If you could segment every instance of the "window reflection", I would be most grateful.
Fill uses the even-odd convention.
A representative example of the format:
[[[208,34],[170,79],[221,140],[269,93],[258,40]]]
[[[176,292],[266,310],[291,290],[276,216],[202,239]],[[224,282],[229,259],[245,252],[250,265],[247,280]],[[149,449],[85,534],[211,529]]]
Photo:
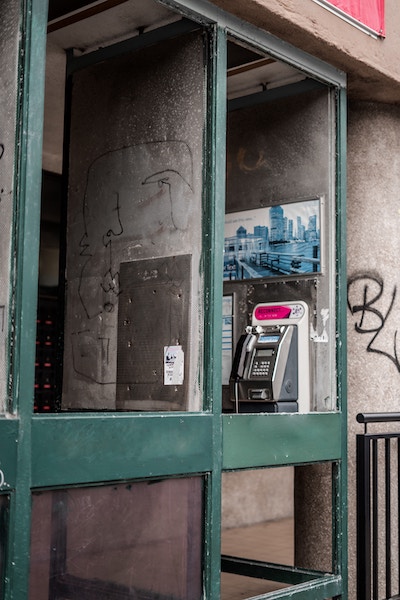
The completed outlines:
[[[30,600],[100,598],[200,600],[202,585],[201,563],[202,549],[202,478],[189,478],[160,480],[78,489],[58,490],[34,494],[32,518]]]

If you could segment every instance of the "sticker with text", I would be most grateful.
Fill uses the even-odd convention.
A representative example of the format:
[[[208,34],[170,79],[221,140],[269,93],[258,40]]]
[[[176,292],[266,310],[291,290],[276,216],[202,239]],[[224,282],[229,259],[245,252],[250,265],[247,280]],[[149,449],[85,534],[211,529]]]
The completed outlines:
[[[184,378],[184,353],[181,346],[166,346],[164,349],[164,385],[182,385]]]

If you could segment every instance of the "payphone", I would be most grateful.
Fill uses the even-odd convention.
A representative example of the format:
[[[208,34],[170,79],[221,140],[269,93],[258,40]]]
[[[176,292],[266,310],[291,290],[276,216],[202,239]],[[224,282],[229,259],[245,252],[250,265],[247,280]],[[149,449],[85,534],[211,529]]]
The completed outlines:
[[[230,399],[234,403],[236,412],[310,412],[310,371],[309,348],[309,313],[307,304],[301,301],[280,303],[267,303],[257,304],[253,311],[252,324],[246,328],[246,333],[240,337],[234,357],[230,379]]]

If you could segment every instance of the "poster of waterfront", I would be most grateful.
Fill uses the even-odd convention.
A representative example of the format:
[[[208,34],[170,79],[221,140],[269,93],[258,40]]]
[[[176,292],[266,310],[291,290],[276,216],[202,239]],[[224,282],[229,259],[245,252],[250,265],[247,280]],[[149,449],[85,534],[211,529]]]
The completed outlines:
[[[237,280],[321,273],[321,197],[298,201],[227,214],[225,218],[224,267],[224,280]]]

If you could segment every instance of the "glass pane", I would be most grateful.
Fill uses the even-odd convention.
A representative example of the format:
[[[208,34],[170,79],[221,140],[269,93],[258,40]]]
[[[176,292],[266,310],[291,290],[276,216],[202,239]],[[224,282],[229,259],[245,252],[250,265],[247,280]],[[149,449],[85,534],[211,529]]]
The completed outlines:
[[[30,600],[122,598],[137,600],[200,600],[202,593],[202,543],[203,483],[200,477],[161,480],[91,488],[50,491],[33,494],[30,590]]]
[[[0,116],[0,280],[2,284],[0,288],[0,412],[6,411],[8,361],[9,357],[8,346],[8,322],[10,289],[9,284],[10,273],[13,196],[13,168],[15,153],[15,119],[16,115],[17,73],[19,30],[19,4],[11,0],[5,0],[0,3],[0,103],[1,107]]]
[[[105,44],[110,46],[106,59],[97,57],[96,51],[83,57],[94,59],[70,76],[72,93],[67,103],[69,130],[68,167],[64,174],[68,189],[63,211],[65,238],[61,243],[62,268],[57,303],[64,308],[64,327],[61,321],[63,375],[56,381],[60,410],[93,410],[156,411],[201,410],[202,306],[203,280],[201,276],[203,136],[205,114],[205,36],[197,26],[192,27],[178,15],[150,1],[129,2],[94,16]],[[89,26],[82,29],[79,23],[63,29],[62,22],[49,34],[48,57],[51,64],[65,47],[85,48],[91,44]],[[112,42],[128,36],[126,18],[131,24],[131,34],[136,51],[112,51]],[[47,253],[47,267],[51,272],[50,239],[48,225],[41,249]],[[55,410],[58,402],[56,393],[47,405],[37,402],[37,410]],[[108,22],[119,23],[123,31],[108,31]],[[135,38],[143,21],[150,30]],[[178,27],[194,30],[177,36]],[[173,34],[168,33],[170,20],[175,21]],[[52,93],[52,83],[49,78],[48,95]],[[46,151],[47,164],[54,165]],[[43,270],[41,294],[45,279]]]
[[[222,516],[221,549],[222,555],[290,566],[294,565],[295,544],[294,533],[294,470],[291,466],[286,468],[269,469],[224,473],[222,477]],[[283,588],[285,584],[278,581],[264,580],[225,571],[222,565],[221,582],[221,600],[241,600]]]
[[[300,568],[327,573],[332,572],[332,465],[328,463],[312,465],[223,473],[222,482],[222,494],[221,551],[222,555],[221,600],[243,600],[301,583],[295,576],[295,569]],[[266,573],[264,579],[252,571],[252,561],[259,561],[263,565],[286,566],[290,569]]]
[[[224,321],[223,325],[224,409],[228,412],[302,412],[336,410],[335,372],[335,160],[333,126],[335,122],[334,105],[329,89],[307,78],[305,74],[268,56],[262,56],[231,42],[228,54],[228,91],[229,105],[227,143],[227,187],[224,260]]]

